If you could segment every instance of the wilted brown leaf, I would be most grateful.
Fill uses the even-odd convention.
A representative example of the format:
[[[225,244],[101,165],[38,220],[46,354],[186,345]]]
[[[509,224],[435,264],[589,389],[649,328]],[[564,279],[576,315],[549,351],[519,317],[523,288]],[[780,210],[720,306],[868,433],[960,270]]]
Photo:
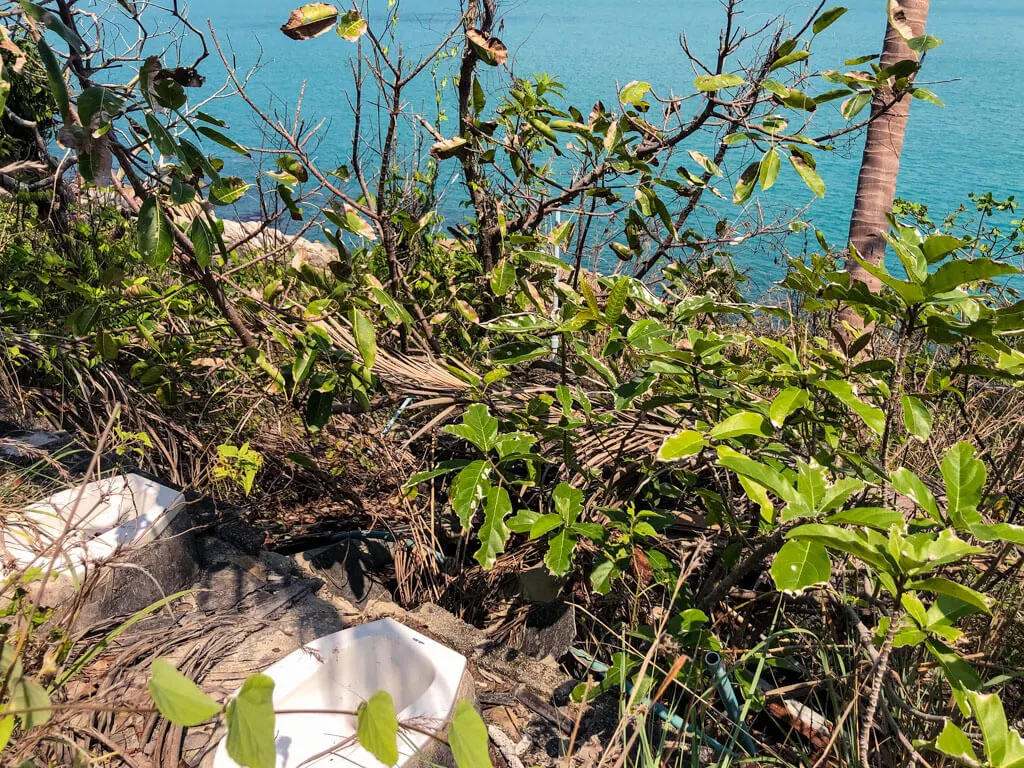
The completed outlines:
[[[327,32],[334,27],[339,14],[338,7],[325,3],[309,3],[292,11],[287,22],[281,27],[281,31],[288,37],[294,40],[306,40],[314,38]]]
[[[454,137],[433,144],[430,150],[430,155],[436,159],[441,160],[448,159],[457,155],[461,148],[467,145],[467,140],[461,137]]]
[[[508,50],[504,43],[497,38],[489,36],[478,30],[469,30],[466,34],[467,39],[480,59],[490,66],[501,66],[508,60]]]

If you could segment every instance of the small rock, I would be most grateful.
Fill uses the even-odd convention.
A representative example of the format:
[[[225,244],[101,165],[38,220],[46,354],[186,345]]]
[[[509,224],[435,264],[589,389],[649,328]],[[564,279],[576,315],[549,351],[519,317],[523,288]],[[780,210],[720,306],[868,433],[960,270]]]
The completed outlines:
[[[392,555],[386,544],[378,541],[355,539],[345,541],[298,554],[296,559],[316,576],[324,580],[332,592],[359,607],[364,607],[370,600],[391,601],[393,596],[383,583],[382,574],[392,563]]]

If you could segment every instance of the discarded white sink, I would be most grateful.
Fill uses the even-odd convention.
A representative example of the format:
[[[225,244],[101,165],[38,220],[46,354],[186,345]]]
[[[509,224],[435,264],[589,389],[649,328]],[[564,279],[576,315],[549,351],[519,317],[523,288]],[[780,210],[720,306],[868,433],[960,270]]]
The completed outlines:
[[[54,573],[78,581],[87,569],[102,563],[123,548],[144,544],[156,539],[184,509],[183,494],[135,473],[105,478],[59,492],[42,501],[28,505],[19,519],[8,519],[2,538],[4,553],[14,561],[15,570],[36,566],[45,570],[52,560]]]
[[[275,681],[273,700],[276,716],[277,768],[356,766],[379,768],[382,763],[359,746],[355,737],[356,717],[335,712],[353,712],[376,691],[385,690],[391,695],[400,724],[407,723],[432,732],[443,731],[457,699],[466,664],[466,657],[390,619],[384,619],[325,636],[305,645],[269,667],[264,673]],[[399,766],[414,764],[414,755],[432,746],[433,740],[426,734],[401,728],[399,734]],[[234,768],[238,765],[227,754],[225,741],[220,742],[214,761],[214,768]],[[287,710],[302,710],[302,714],[287,714]]]

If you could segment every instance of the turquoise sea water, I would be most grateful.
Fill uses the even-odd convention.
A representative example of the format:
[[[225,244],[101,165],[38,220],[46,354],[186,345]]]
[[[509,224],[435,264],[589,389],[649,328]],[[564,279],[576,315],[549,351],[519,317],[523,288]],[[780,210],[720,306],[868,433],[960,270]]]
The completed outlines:
[[[944,109],[917,100],[913,104],[897,194],[927,204],[936,219],[959,206],[971,191],[1024,197],[1024,148],[1019,127],[1024,119],[1024,83],[1019,66],[1019,43],[1024,37],[1024,4],[1019,0],[938,0],[933,3],[927,31],[945,40],[943,45],[929,54],[922,80],[947,103]],[[615,104],[615,85],[635,80],[649,80],[660,94],[689,91],[694,75],[678,43],[683,32],[698,53],[712,53],[723,16],[718,0],[516,0],[502,3],[502,39],[510,49],[510,61],[517,76],[543,71],[558,76],[567,88],[567,100],[586,113],[597,98]],[[347,59],[353,47],[332,34],[304,43],[289,41],[278,30],[297,0],[206,0],[192,3],[192,20],[209,20],[230,45],[240,66],[252,65],[262,55],[263,66],[249,89],[260,104],[293,105],[303,81],[307,83],[304,110],[308,118],[329,117],[328,139],[318,151],[325,165],[344,158],[350,148],[351,118],[347,97],[352,83]],[[879,51],[885,27],[884,0],[849,0],[850,11],[816,40],[812,60],[819,69],[842,68],[844,59]],[[818,164],[828,189],[826,198],[813,204],[807,216],[836,243],[845,240],[860,158],[861,142],[849,139]],[[428,53],[458,16],[458,0],[403,0],[399,34],[407,56]],[[747,0],[742,23],[754,28],[782,12],[801,19],[813,8],[812,3]],[[778,184],[763,199],[768,209],[803,206],[811,197],[791,169],[785,168]],[[256,142],[256,127],[236,102],[223,101],[210,110],[231,122],[234,135]],[[780,271],[763,252],[744,255],[755,276],[771,279]],[[410,105],[430,111],[434,97],[428,87],[410,93]],[[215,61],[204,66],[211,83],[219,78]],[[491,71],[489,85],[498,86],[500,75]],[[839,101],[820,109],[837,111]]]

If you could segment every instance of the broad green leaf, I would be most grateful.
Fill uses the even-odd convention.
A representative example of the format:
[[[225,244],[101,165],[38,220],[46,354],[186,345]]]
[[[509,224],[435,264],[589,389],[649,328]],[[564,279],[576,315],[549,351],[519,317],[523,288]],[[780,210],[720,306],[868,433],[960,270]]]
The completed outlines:
[[[15,716],[8,715],[0,719],[0,754],[7,747],[16,724]]]
[[[807,391],[797,387],[790,387],[780,392],[774,399],[769,410],[770,422],[777,427],[781,427],[789,416],[797,410],[807,406],[809,399],[809,395]]]
[[[359,706],[357,716],[357,738],[360,745],[382,763],[389,766],[395,765],[399,759],[398,742],[397,738],[399,725],[392,698],[387,691],[382,690],[375,693],[365,702]]]
[[[929,264],[934,264],[968,244],[965,240],[946,234],[939,233],[928,236],[921,245],[922,250]]]
[[[851,120],[858,114],[870,103],[872,96],[871,91],[863,91],[844,101],[841,107],[841,112],[844,118]]]
[[[775,71],[779,69],[784,68],[808,59],[810,55],[810,51],[806,50],[795,50],[780,57],[773,61],[770,67],[770,71]]]
[[[142,204],[139,211],[137,222],[137,238],[139,251],[146,263],[156,267],[167,263],[173,253],[173,238],[170,226],[163,214],[156,196],[146,199]]]
[[[864,483],[856,478],[841,478],[832,485],[826,488],[821,501],[816,510],[819,514],[825,514],[839,507],[846,502],[849,497],[864,487]]]
[[[247,768],[273,768],[276,764],[275,733],[275,719],[273,701],[274,680],[262,674],[254,674],[247,678],[238,694],[228,705],[226,712],[227,735],[226,746],[228,754],[236,763]]]
[[[701,152],[694,150],[688,150],[689,156],[703,168],[708,173],[717,177],[722,177],[723,173],[720,167],[712,160]]]
[[[151,696],[157,708],[163,716],[173,724],[188,727],[196,726],[217,715],[221,710],[221,706],[194,683],[178,671],[168,659],[158,658],[152,663],[151,676],[148,687]]]
[[[877,507],[857,507],[828,516],[825,522],[832,525],[847,525],[868,527],[881,531],[887,531],[894,525],[898,525],[904,522],[903,514],[897,510],[893,510]]]
[[[734,188],[733,199],[734,204],[739,205],[744,203],[750,198],[759,177],[760,167],[760,163],[751,163],[742,173]]]
[[[825,11],[816,18],[812,26],[812,32],[816,35],[823,31],[834,23],[847,12],[847,8],[839,6],[831,8]]]
[[[564,482],[560,482],[551,494],[557,512],[566,525],[571,525],[576,522],[583,507],[584,495],[582,491]]]
[[[915,576],[930,572],[943,565],[958,562],[969,556],[982,553],[984,549],[972,545],[957,537],[953,531],[947,528],[936,534],[929,532],[907,535],[899,543],[899,559],[901,569],[908,575]]]
[[[216,247],[216,243],[214,237],[202,215],[197,215],[190,226],[188,236],[193,246],[195,258],[200,267],[204,269],[210,266],[212,259],[212,255]]]
[[[517,275],[514,265],[507,259],[502,259],[491,273],[490,280],[490,285],[493,293],[497,296],[505,296],[515,283]]]
[[[966,586],[945,578],[934,577],[911,582],[908,586],[911,589],[928,591],[949,596],[973,606],[986,613],[991,613],[992,599]]]
[[[772,148],[767,151],[763,156],[759,164],[759,182],[762,189],[767,190],[771,188],[775,183],[777,179],[781,165],[780,155],[776,149]]]
[[[907,41],[908,47],[919,53],[923,53],[938,47],[943,43],[943,40],[932,35],[927,34],[914,37]]]
[[[923,510],[935,521],[941,524],[942,520],[935,497],[918,476],[906,468],[901,468],[892,473],[891,480],[892,485],[898,492],[912,501]]]
[[[829,557],[825,547],[815,541],[787,541],[777,554],[771,568],[771,574],[778,590],[793,593],[799,593],[811,586],[828,582],[831,577],[831,566]]]
[[[219,206],[225,206],[233,204],[242,198],[251,186],[239,177],[223,177],[212,183],[209,189],[209,199],[212,204]]]
[[[26,712],[18,716],[22,724],[22,728],[26,730],[43,725],[51,719],[51,702],[46,690],[32,678],[21,676],[9,683],[10,693],[10,708],[16,710],[40,710],[32,712]]]
[[[236,153],[247,157],[251,157],[250,152],[243,146],[221,132],[207,126],[199,126],[196,130],[201,134],[218,144]]]
[[[853,384],[844,380],[828,380],[820,383],[821,387],[831,393],[852,411],[858,415],[871,430],[880,435],[885,431],[885,413],[882,409],[864,402],[854,392]]]
[[[958,530],[964,530],[972,520],[978,504],[981,499],[986,477],[985,464],[974,456],[974,448],[970,443],[960,442],[948,451],[941,464],[941,471],[945,481],[947,497],[947,509],[950,519]]]
[[[167,130],[152,112],[147,112],[145,116],[147,127],[157,149],[162,155],[172,157],[176,155],[178,148],[173,138]]]
[[[695,88],[700,91],[707,92],[716,91],[722,89],[737,87],[745,84],[746,82],[743,78],[737,75],[729,73],[715,75],[705,75],[699,76],[695,79],[694,84]]]
[[[1020,270],[1012,265],[985,258],[971,260],[955,259],[941,266],[925,280],[924,290],[929,298],[945,293],[959,287],[981,280],[989,279],[1002,275],[1019,274]]]
[[[343,39],[350,42],[357,42],[368,30],[368,26],[367,22],[357,10],[349,10],[340,17],[336,28],[337,34]]]
[[[368,370],[372,370],[376,362],[377,350],[376,333],[372,322],[360,309],[352,308],[350,315],[350,320],[352,325],[355,342],[364,366]]]
[[[824,198],[826,193],[826,185],[816,170],[814,165],[809,161],[809,157],[795,152],[792,152],[789,156],[789,161],[809,189],[819,198]]]
[[[776,522],[776,518],[774,505],[767,493],[767,489],[760,484],[743,475],[737,475],[741,486],[749,499],[759,507],[761,515],[761,518],[767,522],[773,524]]]
[[[622,314],[629,291],[630,286],[628,278],[621,277],[615,282],[607,298],[605,309],[605,318],[608,323],[614,325]]]
[[[539,513],[531,510],[520,510],[516,515],[507,521],[507,525],[512,532],[521,534],[530,532],[533,527],[541,517]]]
[[[912,97],[931,103],[939,107],[945,107],[944,102],[932,91],[928,89],[920,87],[914,87],[911,91]]]
[[[1005,523],[989,524],[979,524],[975,523],[968,526],[970,531],[978,540],[987,542],[992,541],[1001,541],[1015,544],[1019,546],[1024,546],[1024,526]]]
[[[968,701],[982,731],[985,753],[990,763],[997,768],[1003,765],[1011,748],[1011,733],[1008,726],[1003,705],[997,693],[983,693],[971,690],[967,695]],[[1020,736],[1013,732],[1019,742]]]
[[[720,446],[718,450],[719,458],[719,464],[739,474],[749,478],[772,491],[778,497],[787,502],[794,502],[799,498],[794,488],[781,473],[765,465],[747,457],[725,446]]]
[[[747,435],[770,436],[772,432],[771,428],[764,418],[759,414],[751,412],[742,412],[733,415],[714,427],[709,434],[712,439],[727,439]]]
[[[41,36],[37,42],[37,49],[50,85],[50,93],[54,99],[65,125],[71,125],[70,103],[68,93],[67,84],[63,75],[62,69],[53,52]]]
[[[673,461],[699,453],[707,444],[703,434],[694,430],[685,430],[679,434],[666,438],[657,452],[657,460],[662,461]]]
[[[482,460],[476,460],[465,466],[453,480],[450,493],[452,507],[459,517],[463,530],[468,530],[473,516],[479,503],[486,497],[490,489],[489,477],[491,469],[490,464]]]
[[[955,724],[951,720],[947,720],[941,732],[935,742],[936,749],[951,757],[976,763],[977,758],[970,738]]]
[[[817,511],[824,498],[826,486],[824,468],[816,463],[810,464],[799,459],[797,459],[797,490],[811,511]]]
[[[904,424],[908,432],[922,442],[927,442],[931,434],[933,424],[931,411],[920,399],[907,395],[902,395],[901,400]]]
[[[621,103],[625,105],[638,105],[642,104],[644,98],[651,88],[651,84],[647,82],[632,81],[623,88],[619,97]]]
[[[475,558],[482,568],[489,570],[494,564],[498,555],[504,552],[506,543],[510,535],[510,531],[505,522],[512,509],[511,501],[507,490],[503,487],[492,487],[488,490],[484,508],[484,518],[478,533],[481,545],[475,554]]]
[[[531,540],[535,540],[560,527],[564,527],[565,523],[560,515],[553,513],[538,516],[529,531]]]
[[[448,730],[448,741],[458,768],[493,768],[489,753],[489,740],[486,726],[470,701],[463,700],[457,704]]]
[[[889,567],[886,557],[879,545],[869,540],[864,531],[851,531],[831,525],[813,523],[795,527],[786,534],[786,539],[816,541],[830,548],[848,553],[877,568],[881,571],[887,571]]]
[[[569,529],[562,529],[557,535],[551,538],[545,558],[545,563],[552,574],[556,576],[565,576],[571,568],[572,560],[572,555],[577,543],[577,538]]]
[[[463,417],[463,422],[459,424],[446,426],[443,431],[463,438],[470,442],[482,452],[488,452],[496,446],[498,435],[499,421],[490,414],[487,406],[481,403],[475,403],[469,407]]]
[[[611,582],[620,572],[614,561],[606,559],[599,562],[590,573],[590,581],[593,588],[596,593],[602,595],[607,595],[611,588]]]

